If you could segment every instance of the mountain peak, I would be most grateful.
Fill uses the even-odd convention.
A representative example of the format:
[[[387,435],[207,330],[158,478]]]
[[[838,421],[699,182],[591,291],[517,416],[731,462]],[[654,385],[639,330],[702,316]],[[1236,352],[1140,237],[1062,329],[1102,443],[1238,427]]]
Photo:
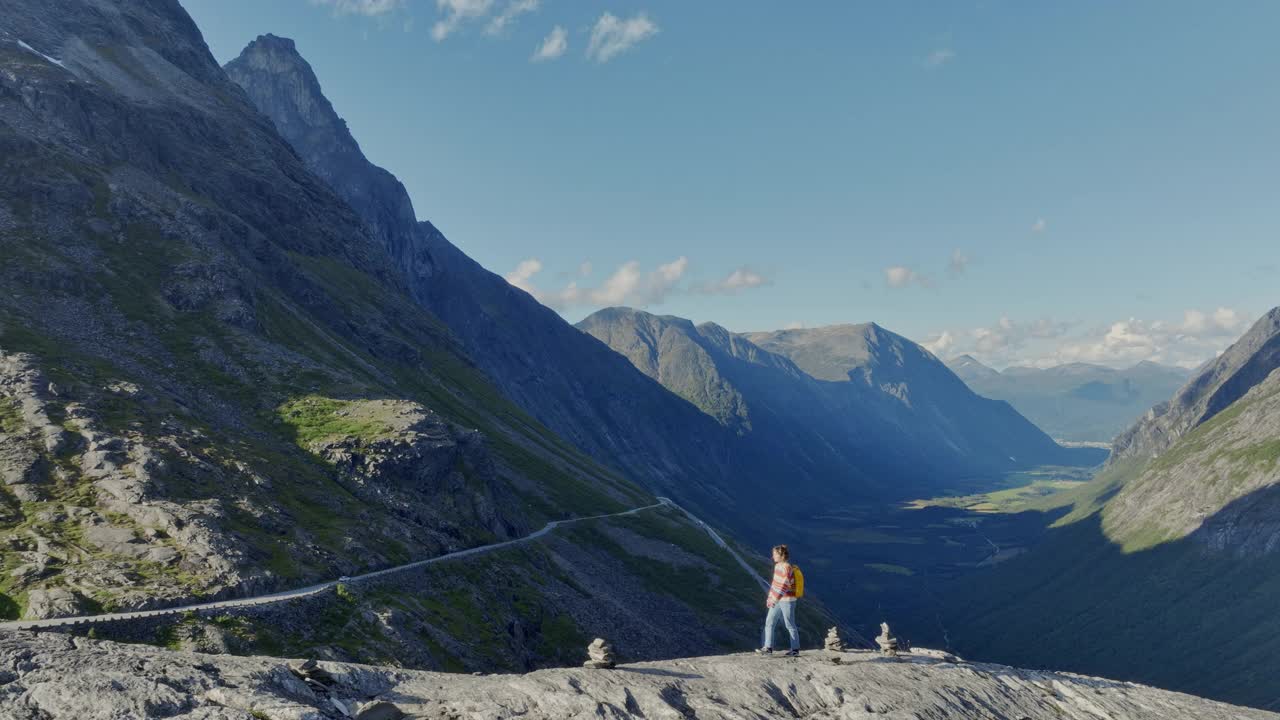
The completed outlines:
[[[292,39],[278,36],[271,33],[266,33],[259,36],[246,47],[246,52],[258,48],[266,47],[269,48],[276,48],[297,54],[295,41]]]
[[[416,213],[406,190],[392,174],[368,161],[346,125],[325,95],[313,70],[291,39],[266,34],[258,37],[224,68],[227,76],[243,89],[260,112],[268,117],[309,168],[332,188],[356,211],[401,267],[414,266],[416,272],[431,274],[430,260],[416,255],[409,240],[418,233]]]
[[[271,112],[266,114],[274,120],[282,135],[291,140],[299,131],[295,124],[309,128],[328,128],[340,134],[342,143],[356,146],[355,141],[323,92],[318,79],[310,65],[298,51],[294,40],[265,33],[248,44],[239,56],[225,66],[226,73],[257,101],[265,93],[272,90],[274,105],[278,108],[292,110],[285,114]]]

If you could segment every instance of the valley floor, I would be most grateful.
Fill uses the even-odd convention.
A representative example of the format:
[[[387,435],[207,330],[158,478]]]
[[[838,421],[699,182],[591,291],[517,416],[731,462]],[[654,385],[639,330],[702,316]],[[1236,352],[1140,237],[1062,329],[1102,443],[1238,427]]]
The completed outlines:
[[[299,663],[270,658],[201,655],[57,635],[20,632],[0,634],[0,717],[33,720],[163,717],[208,720],[298,720],[334,717],[379,718],[523,718],[527,720],[585,718],[675,718],[734,719],[788,717],[826,719],[865,717],[902,718],[1152,719],[1257,720],[1280,718],[1277,714],[1232,706],[1133,684],[1074,675],[959,661],[931,651],[893,659],[871,652],[808,651],[797,659],[739,654],[621,665],[612,670],[554,669],[519,675],[470,676],[326,662],[304,671]]]
[[[807,586],[839,616],[868,638],[877,634],[879,622],[888,621],[901,639],[943,648],[951,636],[941,618],[947,614],[949,584],[1020,555],[1041,541],[1050,525],[1067,510],[1054,506],[1053,497],[1082,485],[1092,475],[1092,468],[1044,467],[995,478],[971,480],[938,497],[902,502],[884,502],[826,508],[810,517],[784,525],[779,532],[788,537],[805,572]]]

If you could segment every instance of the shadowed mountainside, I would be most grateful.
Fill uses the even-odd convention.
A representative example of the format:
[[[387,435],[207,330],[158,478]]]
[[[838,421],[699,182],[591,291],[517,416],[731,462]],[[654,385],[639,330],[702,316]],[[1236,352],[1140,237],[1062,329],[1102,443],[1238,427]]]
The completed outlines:
[[[643,489],[586,456],[503,396],[446,324],[415,300],[390,240],[406,227],[407,207],[358,208],[388,218],[374,229],[316,175],[214,61],[194,24],[175,0],[10,0],[0,28],[0,378],[0,617],[54,617],[169,605],[294,587],[525,534],[551,519],[616,511],[653,502]],[[425,637],[413,663],[493,670],[515,656],[523,668],[560,660],[561,645],[647,607],[696,618],[699,603],[744,581],[741,575],[678,588],[652,581],[667,569],[714,568],[692,523],[675,516],[655,526],[617,529],[607,540],[568,533],[554,542],[591,544],[494,567],[512,594],[489,597],[478,584],[453,587],[446,613],[412,588],[387,588],[375,597],[334,598],[337,610],[316,617],[306,648],[327,657],[370,658],[396,645],[387,637]],[[716,650],[725,635],[676,636],[667,628],[637,624],[646,653]],[[576,586],[538,573],[568,556],[603,576],[579,576]],[[607,582],[633,591],[613,598],[610,613],[594,610],[585,588]],[[519,629],[489,637],[483,651],[458,652],[475,629],[508,626]],[[721,606],[730,623],[755,624],[754,607]],[[653,542],[681,561],[635,560]]]
[[[1088,484],[1040,503],[1040,510],[1069,509],[1041,545],[990,572],[969,577],[952,590],[946,612],[956,649],[996,659],[1027,664],[1054,663],[1076,671],[1107,674],[1242,703],[1272,707],[1280,696],[1280,627],[1273,612],[1280,569],[1280,360],[1274,349],[1275,320],[1280,313],[1273,309],[1215,362],[1207,366],[1168,403],[1117,439],[1117,457]],[[1225,637],[1231,650],[1219,650]]]

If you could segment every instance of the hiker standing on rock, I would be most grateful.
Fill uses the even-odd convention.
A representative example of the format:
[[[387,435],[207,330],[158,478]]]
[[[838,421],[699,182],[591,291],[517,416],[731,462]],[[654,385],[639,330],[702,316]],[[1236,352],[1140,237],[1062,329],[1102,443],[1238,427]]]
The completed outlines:
[[[778,619],[782,619],[790,635],[790,649],[785,655],[796,657],[799,653],[799,632],[796,622],[796,602],[803,594],[803,575],[800,569],[790,563],[789,548],[785,545],[777,545],[772,550],[772,558],[775,563],[773,577],[765,604],[769,608],[765,623],[763,638],[763,647],[757,650],[758,654],[771,654],[773,650],[773,635]]]

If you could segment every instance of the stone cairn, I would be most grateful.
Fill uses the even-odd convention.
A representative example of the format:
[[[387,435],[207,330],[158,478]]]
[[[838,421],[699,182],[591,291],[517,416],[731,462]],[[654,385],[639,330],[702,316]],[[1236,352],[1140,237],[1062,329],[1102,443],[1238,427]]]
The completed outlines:
[[[887,622],[882,622],[881,627],[882,633],[874,639],[880,648],[882,655],[889,657],[897,657],[899,646],[898,639],[891,635],[889,626]]]
[[[826,636],[824,643],[824,649],[829,651],[840,652],[846,651],[846,647],[839,635],[837,627],[831,627]]]
[[[312,690],[321,694],[327,694],[329,689],[335,682],[334,677],[317,663],[316,659],[309,659],[302,663],[288,666],[290,670],[307,684]]]
[[[612,646],[605,640],[601,638],[597,638],[588,646],[587,651],[590,659],[584,663],[584,667],[590,668],[603,669],[614,668],[616,660]]]

